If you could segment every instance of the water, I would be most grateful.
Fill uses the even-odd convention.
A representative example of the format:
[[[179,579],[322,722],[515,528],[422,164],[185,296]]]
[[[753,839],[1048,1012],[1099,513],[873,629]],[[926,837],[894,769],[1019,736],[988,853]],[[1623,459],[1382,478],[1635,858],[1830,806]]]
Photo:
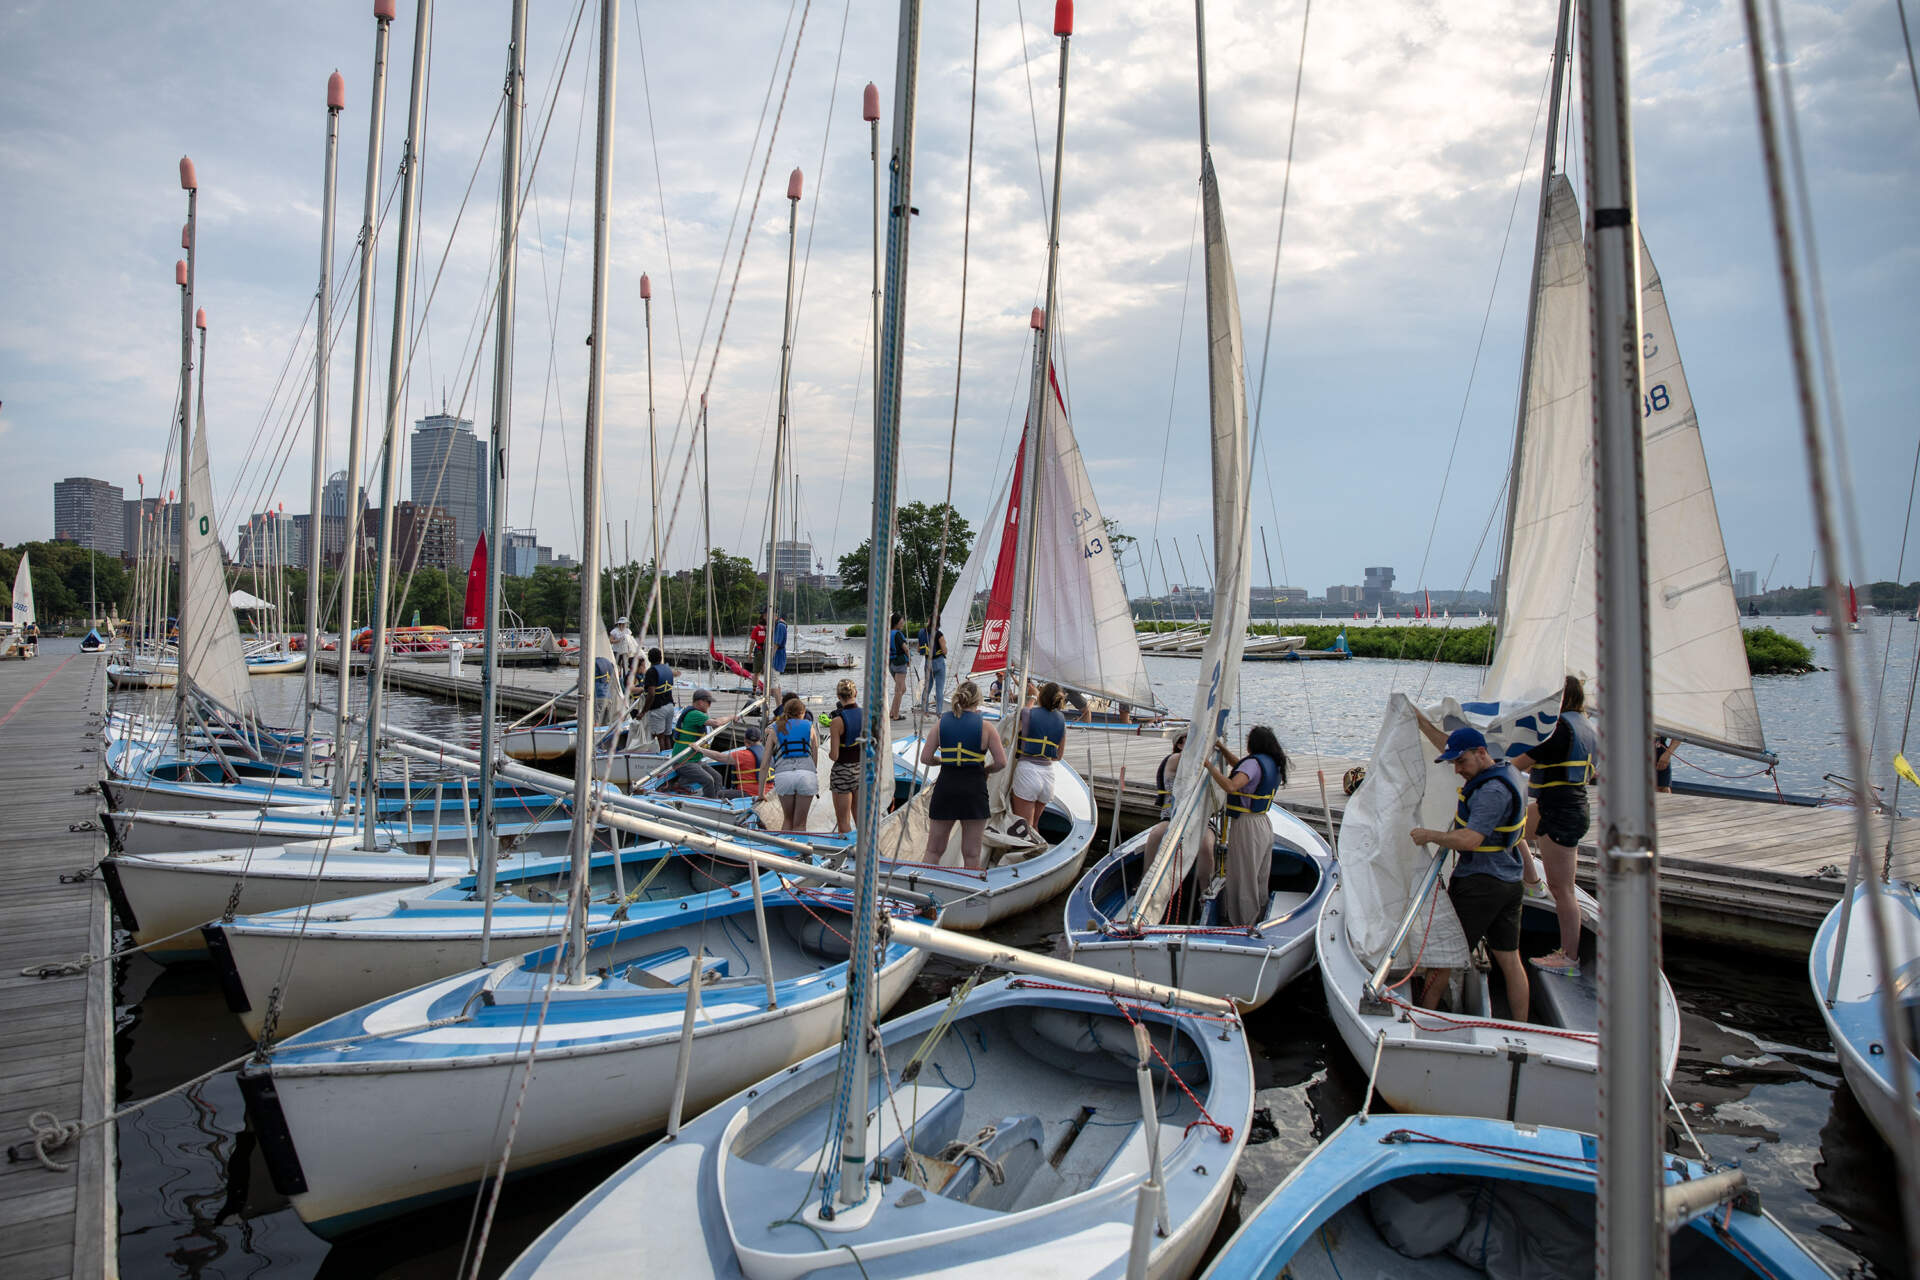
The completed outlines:
[[[1841,1080],[1802,965],[1675,942],[1666,950],[1667,972],[1682,1010],[1682,1045],[1673,1091],[1712,1157],[1741,1163],[1769,1209],[1841,1275],[1888,1277],[1901,1275],[1893,1161]],[[340,1247],[310,1235],[271,1185],[230,1073],[149,1106],[119,1124],[122,1272],[138,1277],[443,1277],[458,1274],[470,1229],[470,1204],[411,1218]],[[1361,1106],[1366,1074],[1348,1057],[1329,1021],[1317,979],[1309,975],[1250,1018],[1259,1101],[1277,1134],[1248,1148],[1240,1170],[1246,1207],[1256,1205],[1320,1139]],[[1242,674],[1246,722],[1272,722],[1295,748],[1361,756],[1369,750],[1385,697],[1396,690],[1429,699],[1477,691],[1477,670],[1357,659],[1348,663],[1261,664]],[[133,956],[116,970],[120,1096],[123,1101],[150,1096],[247,1052],[249,1046],[206,965],[162,967]],[[1782,754],[1781,786],[1819,792],[1824,772],[1845,772],[1831,672],[1756,681],[1770,743]],[[495,1274],[549,1223],[639,1148],[631,1146],[506,1189],[482,1274]],[[1900,734],[1915,632],[1904,620],[1871,619],[1862,647],[1871,651],[1868,686],[1877,690],[1880,656],[1890,628],[1894,645],[1877,759],[1889,758]],[[400,692],[389,703],[397,723],[465,742],[477,737],[478,715]],[[1061,922],[1057,901],[997,927],[995,936],[1022,946],[1050,948]],[[1197,662],[1174,658],[1147,659],[1161,701],[1178,710],[1189,699]],[[901,1009],[940,998],[964,972],[936,958]],[[267,715],[288,715],[299,702],[299,678],[256,679]],[[1811,619],[1766,620],[1814,645],[1820,662],[1833,641],[1811,637]],[[801,692],[823,696],[846,671],[792,678]],[[832,646],[860,652],[865,642],[823,639],[806,627],[799,647]],[[1743,762],[1688,752],[1721,772],[1738,772]]]

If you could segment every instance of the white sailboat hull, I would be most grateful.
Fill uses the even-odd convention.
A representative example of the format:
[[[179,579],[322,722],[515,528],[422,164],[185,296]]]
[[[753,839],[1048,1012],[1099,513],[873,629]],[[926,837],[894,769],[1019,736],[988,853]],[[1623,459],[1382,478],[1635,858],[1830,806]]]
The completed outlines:
[[[524,1072],[525,1052],[478,1061],[430,1060],[413,1065],[369,1064],[372,1070],[313,1073],[282,1065],[274,1074],[275,1093],[290,1132],[295,1136],[307,1191],[290,1197],[301,1218],[324,1236],[350,1230],[373,1214],[384,1216],[440,1197],[472,1183],[498,1158],[506,1135],[501,1100],[515,1090]],[[654,1034],[604,1047],[542,1052],[518,1124],[512,1164],[519,1173],[628,1141],[664,1127],[672,1103],[682,1016],[664,1014]],[[839,1040],[845,992],[838,990],[748,1018],[696,1027],[684,1112],[690,1116]],[[877,1004],[883,1011],[900,998],[924,964],[925,953],[917,950],[876,974]],[[418,1138],[403,1154],[393,1149],[396,1132]]]
[[[176,687],[178,679],[177,667],[132,666],[109,664],[107,671],[109,683],[116,688],[163,689]]]
[[[1398,1005],[1377,1013],[1361,1009],[1361,990],[1371,973],[1348,943],[1341,886],[1336,875],[1314,936],[1329,1013],[1348,1051],[1364,1069],[1373,1064],[1378,1036],[1386,1034],[1373,1086],[1396,1111],[1425,1114],[1476,1116],[1530,1125],[1557,1125],[1589,1132],[1597,1132],[1598,1044],[1595,1035],[1509,1022],[1478,1015],[1418,1012],[1427,1029],[1406,1018]],[[1663,976],[1658,1014],[1664,1079],[1671,1079],[1679,1050],[1677,1003]],[[1530,900],[1525,910],[1553,918],[1552,903]],[[1598,914],[1591,899],[1583,896],[1582,907],[1590,928]],[[1396,993],[1407,1001],[1417,978]],[[1529,976],[1531,982],[1551,981],[1535,969]]]
[[[1849,1088],[1875,1128],[1891,1147],[1906,1142],[1901,1105],[1892,1087],[1892,1063],[1881,1003],[1881,985],[1871,908],[1865,897],[1874,887],[1864,884],[1856,887],[1845,953],[1839,956],[1839,978],[1830,1007],[1826,995],[1836,961],[1840,912],[1845,902],[1836,904],[1820,926],[1808,958],[1812,991]],[[1887,889],[1886,912],[1893,924],[1893,958],[1897,974],[1910,971],[1920,957],[1920,895],[1909,885],[1897,884]],[[1909,1081],[1920,1068],[1920,1056],[1909,1054]],[[1910,992],[1902,1002],[1911,1003]]]

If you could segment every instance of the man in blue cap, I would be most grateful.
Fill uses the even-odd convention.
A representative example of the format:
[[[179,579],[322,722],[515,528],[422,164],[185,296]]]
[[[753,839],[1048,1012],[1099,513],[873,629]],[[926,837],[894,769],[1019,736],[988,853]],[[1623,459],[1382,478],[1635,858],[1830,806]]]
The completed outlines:
[[[1443,749],[1436,763],[1451,763],[1462,782],[1451,827],[1444,831],[1415,827],[1409,834],[1414,843],[1454,850],[1458,857],[1447,889],[1470,949],[1483,938],[1504,979],[1511,1021],[1529,1022],[1530,992],[1528,976],[1519,953],[1521,910],[1524,894],[1521,859],[1517,846],[1525,825],[1525,791],[1520,778],[1510,765],[1494,760],[1482,731],[1467,725],[1444,736],[1422,716],[1422,732]],[[1418,1003],[1434,1009],[1450,981],[1450,969],[1429,969]]]

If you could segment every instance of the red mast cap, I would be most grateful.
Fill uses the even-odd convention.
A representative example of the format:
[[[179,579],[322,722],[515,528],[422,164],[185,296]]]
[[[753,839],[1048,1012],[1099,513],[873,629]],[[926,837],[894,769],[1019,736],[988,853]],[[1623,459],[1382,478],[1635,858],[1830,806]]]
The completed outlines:
[[[197,190],[197,180],[193,163],[189,157],[183,156],[179,163],[180,185],[185,190]]]
[[[198,308],[196,315],[196,327],[202,330],[207,329],[207,317],[205,308]]]
[[[345,103],[345,83],[342,74],[336,69],[330,76],[327,83],[327,104],[329,111],[340,111],[344,109]]]
[[[192,247],[191,240],[191,228],[189,224],[183,223],[180,241],[180,247],[184,250],[190,251]]]
[[[185,260],[177,260],[176,265],[176,282],[179,287],[185,288],[187,284],[187,265]]]
[[[1072,0],[1056,0],[1054,27],[1054,35],[1063,37],[1072,35],[1073,26],[1073,5]]]
[[[652,294],[650,280],[649,276],[644,273],[640,278],[639,287],[640,297],[644,300],[650,300]]]
[[[1039,307],[1034,307],[1031,312],[1030,325],[1034,330],[1042,330],[1045,326],[1046,319],[1044,309]]]
[[[375,0],[374,7],[374,13],[377,20],[391,22],[395,17],[395,0]]]
[[[870,82],[866,85],[863,95],[863,120],[870,122],[877,121],[880,116],[880,104],[878,91],[876,85]]]
[[[790,174],[787,190],[787,198],[791,201],[796,201],[802,198],[803,180],[802,170],[796,167]]]

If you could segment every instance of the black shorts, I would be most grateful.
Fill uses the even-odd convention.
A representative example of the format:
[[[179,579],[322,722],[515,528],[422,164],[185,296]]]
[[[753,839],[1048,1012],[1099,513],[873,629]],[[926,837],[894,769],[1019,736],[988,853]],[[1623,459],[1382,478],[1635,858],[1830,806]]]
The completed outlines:
[[[951,766],[942,768],[936,777],[928,811],[929,818],[936,821],[983,821],[991,816],[991,807],[988,791],[986,769],[979,767],[964,767]]]
[[[1565,848],[1576,849],[1590,828],[1590,808],[1583,800],[1571,803],[1554,800],[1542,804],[1536,796],[1539,816],[1537,833]]]
[[[1524,887],[1521,881],[1505,881],[1490,875],[1456,873],[1451,879],[1448,892],[1470,948],[1484,937],[1490,951],[1517,951],[1519,947],[1521,915]]]

